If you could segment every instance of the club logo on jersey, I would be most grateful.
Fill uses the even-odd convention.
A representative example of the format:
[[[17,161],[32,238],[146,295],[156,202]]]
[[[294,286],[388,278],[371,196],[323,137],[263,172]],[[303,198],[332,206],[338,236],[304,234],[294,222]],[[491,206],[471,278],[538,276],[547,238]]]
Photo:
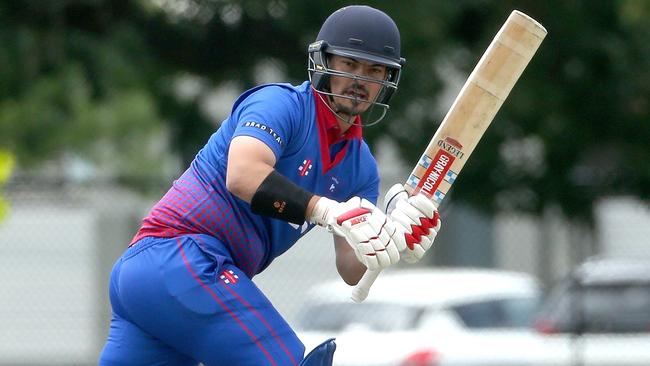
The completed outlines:
[[[224,283],[229,284],[236,284],[238,281],[238,276],[231,270],[224,270],[220,276],[220,279],[224,281]]]
[[[308,175],[313,166],[312,164],[312,160],[311,159],[307,159],[303,161],[302,165],[298,168],[299,174],[300,176],[304,176]]]
[[[424,194],[428,197],[432,197],[438,187],[445,177],[451,166],[455,158],[452,154],[443,149],[439,149],[432,161],[420,180],[415,190],[415,194],[422,192]]]
[[[464,155],[462,151],[463,146],[456,140],[450,137],[447,137],[443,140],[438,140],[437,145],[457,158],[462,159]]]
[[[271,128],[264,124],[252,121],[248,121],[243,124],[243,127],[249,127],[256,128],[258,129],[266,132],[273,137],[273,138],[280,146],[284,145],[281,137]]]

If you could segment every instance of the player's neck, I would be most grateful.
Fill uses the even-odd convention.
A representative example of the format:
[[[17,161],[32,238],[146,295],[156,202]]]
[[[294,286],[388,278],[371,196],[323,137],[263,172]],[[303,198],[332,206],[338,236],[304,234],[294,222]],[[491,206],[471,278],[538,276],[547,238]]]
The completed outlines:
[[[340,115],[339,114],[335,114],[337,118],[338,125],[340,130],[340,134],[343,135],[352,125],[351,121],[354,121],[354,117],[349,116],[344,114]]]
[[[342,135],[354,124],[355,116],[351,116],[351,115],[340,111],[339,109],[335,107],[331,99],[330,98],[326,104],[327,104],[330,110],[335,117],[339,127],[340,135]]]
[[[317,95],[320,100],[326,107],[329,112],[335,119],[339,128],[339,136],[341,136],[347,132],[351,126],[353,126],[357,117],[340,111],[333,104],[331,97],[325,97],[316,91],[315,90],[315,95]]]

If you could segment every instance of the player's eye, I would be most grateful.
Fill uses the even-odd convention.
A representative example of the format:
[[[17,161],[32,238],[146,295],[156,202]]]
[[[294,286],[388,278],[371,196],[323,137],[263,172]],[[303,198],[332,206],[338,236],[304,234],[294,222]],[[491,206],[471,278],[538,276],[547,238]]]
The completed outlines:
[[[369,72],[370,76],[377,79],[384,79],[384,78],[386,74],[386,70],[382,67],[372,67]]]

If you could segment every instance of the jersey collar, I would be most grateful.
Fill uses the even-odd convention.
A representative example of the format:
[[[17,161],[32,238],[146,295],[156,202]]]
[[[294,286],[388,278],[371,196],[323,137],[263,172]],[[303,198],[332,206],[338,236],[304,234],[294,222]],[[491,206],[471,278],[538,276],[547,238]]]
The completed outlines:
[[[313,97],[315,101],[316,111],[316,121],[319,137],[322,167],[323,174],[327,172],[343,160],[347,153],[350,142],[354,139],[362,139],[361,125],[353,125],[341,136],[337,118],[325,103],[326,103],[317,92],[313,91]],[[340,142],[344,145],[337,148],[332,147]],[[356,116],[355,123],[360,123],[360,117]]]

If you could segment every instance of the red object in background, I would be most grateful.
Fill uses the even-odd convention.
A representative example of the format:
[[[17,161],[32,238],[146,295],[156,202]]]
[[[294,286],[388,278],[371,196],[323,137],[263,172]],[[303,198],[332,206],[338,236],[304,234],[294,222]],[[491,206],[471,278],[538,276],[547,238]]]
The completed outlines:
[[[558,332],[554,325],[550,321],[543,319],[538,319],[534,321],[534,329],[539,333],[547,335],[554,334],[558,333]]]
[[[399,364],[399,366],[436,366],[439,359],[439,353],[434,350],[430,349],[425,349],[414,352],[410,355]]]

